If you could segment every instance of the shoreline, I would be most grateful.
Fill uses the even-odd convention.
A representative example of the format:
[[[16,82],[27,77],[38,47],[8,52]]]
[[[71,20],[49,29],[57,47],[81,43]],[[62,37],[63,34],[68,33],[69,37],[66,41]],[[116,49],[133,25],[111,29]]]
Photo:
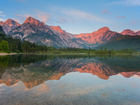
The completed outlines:
[[[9,55],[14,55],[18,53],[0,53],[0,56]]]
[[[51,54],[55,55],[53,54],[58,55],[140,55],[139,53],[135,53],[129,54],[125,53],[127,54],[101,54],[89,53],[91,54],[87,53],[0,53],[0,56],[10,55],[23,54],[31,54],[44,55],[53,55]]]

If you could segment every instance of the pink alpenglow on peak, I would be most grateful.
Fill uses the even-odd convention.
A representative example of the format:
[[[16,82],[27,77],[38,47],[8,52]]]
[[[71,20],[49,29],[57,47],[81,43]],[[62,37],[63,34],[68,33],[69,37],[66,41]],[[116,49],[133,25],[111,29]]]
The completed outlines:
[[[104,27],[99,29],[95,32],[102,33],[106,33],[104,32],[109,31],[111,30],[107,27]]]
[[[135,33],[138,35],[140,35],[140,31],[139,31]]]
[[[98,30],[91,33],[82,33],[78,35],[73,35],[77,38],[79,38],[87,42],[88,43],[92,44],[103,43],[116,36],[117,36],[117,33],[112,31],[109,31],[111,30],[107,27],[102,27],[104,28],[101,28]]]
[[[45,26],[45,23],[38,20],[32,17],[28,17],[25,21],[24,23],[28,23],[33,24],[37,26]]]
[[[64,30],[62,30],[60,26],[51,26],[52,29],[62,34],[65,34]]]
[[[5,24],[8,24],[10,26],[16,25],[18,26],[22,25],[17,22],[11,19],[7,19],[5,22]]]
[[[0,25],[4,25],[5,24],[11,26],[20,26],[22,24],[20,24],[14,20],[10,19],[8,19],[4,22],[2,22],[1,20]]]
[[[20,24],[14,20],[10,19],[8,19],[4,22],[0,22],[1,27],[2,26],[5,33],[8,34],[8,32],[9,32],[16,27],[22,25]]]
[[[123,35],[137,35],[135,32],[129,29],[126,29],[120,33]]]

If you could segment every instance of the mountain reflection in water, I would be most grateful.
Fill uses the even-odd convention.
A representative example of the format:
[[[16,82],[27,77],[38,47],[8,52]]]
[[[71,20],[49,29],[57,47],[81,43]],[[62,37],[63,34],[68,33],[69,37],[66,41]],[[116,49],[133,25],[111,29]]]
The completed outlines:
[[[87,55],[79,56],[72,56],[68,55],[63,56],[33,55],[16,55],[12,56],[6,56],[0,57],[0,84],[4,83],[7,86],[11,86],[15,84],[20,81],[22,81],[27,88],[29,89],[44,83],[45,81],[52,80],[59,80],[60,78],[68,73],[74,72],[85,73],[90,73],[97,76],[101,79],[108,80],[110,76],[115,75],[122,75],[127,78],[129,78],[133,76],[140,76],[140,67],[139,56],[85,56]]]

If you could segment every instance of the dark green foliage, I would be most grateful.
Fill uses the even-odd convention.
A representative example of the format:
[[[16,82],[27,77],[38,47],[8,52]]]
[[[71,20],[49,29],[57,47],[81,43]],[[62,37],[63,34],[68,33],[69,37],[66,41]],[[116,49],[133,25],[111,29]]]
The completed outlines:
[[[100,45],[97,47],[96,48],[96,49],[100,49],[101,47],[101,46],[105,48],[106,47],[110,50],[113,48],[115,50],[127,49],[126,48],[133,50],[131,49],[140,51],[140,36],[130,36],[124,35],[126,36],[121,36],[116,38],[116,39],[108,41],[107,43]]]
[[[0,50],[5,51],[3,52],[8,52],[9,50],[9,43],[7,41],[3,40],[0,44]]]
[[[13,38],[9,36],[10,37],[6,37],[6,35],[1,33],[0,34],[0,51],[7,52],[17,52],[15,53],[23,52],[34,53],[38,51],[42,51],[45,52],[49,49],[55,50],[54,49],[56,48],[52,48],[50,47],[44,46],[29,42],[30,41],[23,41],[23,42],[19,39],[13,39]]]
[[[2,33],[0,33],[0,42],[6,38],[6,35]]]
[[[0,33],[5,34],[5,32],[3,30],[2,26],[0,24]]]
[[[44,53],[42,52],[47,53],[79,53],[96,54],[123,54],[128,53],[130,54],[137,51],[138,50],[129,49],[127,48],[119,50],[114,51],[113,47],[111,50],[111,48],[103,47],[101,46],[99,50],[93,49],[77,48],[73,47],[75,48],[69,47],[62,47],[64,48],[60,47],[61,48],[57,49],[53,47],[48,47],[44,45],[40,45],[33,43],[32,43],[28,41],[22,41],[19,39],[13,39],[13,38],[9,36],[10,37],[6,37],[6,35],[4,34],[0,34],[0,51],[7,52],[14,52],[19,53],[19,52],[36,53]],[[52,39],[54,38],[50,36],[51,40]],[[107,50],[108,49],[110,50]]]

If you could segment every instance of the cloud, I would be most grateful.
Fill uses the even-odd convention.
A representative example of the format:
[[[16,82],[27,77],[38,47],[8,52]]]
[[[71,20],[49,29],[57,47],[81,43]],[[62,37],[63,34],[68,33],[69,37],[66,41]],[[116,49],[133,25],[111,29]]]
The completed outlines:
[[[29,17],[29,15],[23,15],[15,14],[15,16],[25,18]]]
[[[21,2],[25,2],[25,0],[13,0],[16,1]]]
[[[115,4],[113,5],[118,4],[122,4],[128,6],[132,5],[130,6],[134,5],[132,6],[139,6],[140,4],[140,0],[118,0],[120,1],[117,1],[113,2],[107,4],[111,5]]]
[[[38,13],[38,18],[42,21],[47,22],[51,17],[48,13],[40,12],[42,11],[37,11]]]
[[[140,0],[126,0],[125,3],[127,5],[140,5]]]
[[[125,18],[125,16],[120,17],[123,18]]]
[[[45,13],[38,10],[32,10],[36,13],[32,14],[28,15],[29,14],[24,15],[16,14],[14,15],[18,18],[14,18],[19,21],[17,22],[21,22],[26,21],[24,20],[30,16],[35,18],[41,21],[45,22],[50,21],[48,20],[52,17],[47,13]]]
[[[5,12],[0,11],[0,16],[6,17],[5,16],[7,15],[2,14]]]
[[[14,20],[19,23],[23,22],[23,20],[19,19],[11,18]]]
[[[14,14],[16,17],[17,18],[13,18],[14,20],[20,23],[23,23],[21,22],[25,21],[26,18],[30,16],[28,15],[26,15]]]
[[[121,31],[116,32],[119,33],[121,33]]]
[[[134,32],[136,32],[140,31],[140,30],[134,30]]]
[[[136,22],[132,22],[131,24],[136,24]]]
[[[67,23],[67,20],[64,18],[60,18],[60,22],[63,23]]]
[[[108,10],[102,10],[102,14],[103,13],[107,14],[108,12]]]
[[[56,20],[56,22],[61,23],[67,23],[67,20],[64,18],[60,17],[60,18]]]
[[[119,18],[125,18],[125,16],[119,16],[121,15],[115,17]]]
[[[0,16],[5,17],[7,15],[0,14]]]
[[[0,18],[0,21],[4,21],[6,19]]]
[[[102,10],[102,13],[106,14],[110,14],[111,15],[113,13],[109,13],[109,11],[105,9],[106,10]]]
[[[75,21],[71,19],[70,21],[74,23]]]
[[[131,19],[131,24],[133,25],[139,23],[139,20],[135,19]]]
[[[104,19],[89,13],[78,10],[74,9],[62,9],[61,12],[69,16],[70,17],[72,17],[80,19],[80,18],[93,21],[97,21],[107,23],[112,23],[109,21]]]

